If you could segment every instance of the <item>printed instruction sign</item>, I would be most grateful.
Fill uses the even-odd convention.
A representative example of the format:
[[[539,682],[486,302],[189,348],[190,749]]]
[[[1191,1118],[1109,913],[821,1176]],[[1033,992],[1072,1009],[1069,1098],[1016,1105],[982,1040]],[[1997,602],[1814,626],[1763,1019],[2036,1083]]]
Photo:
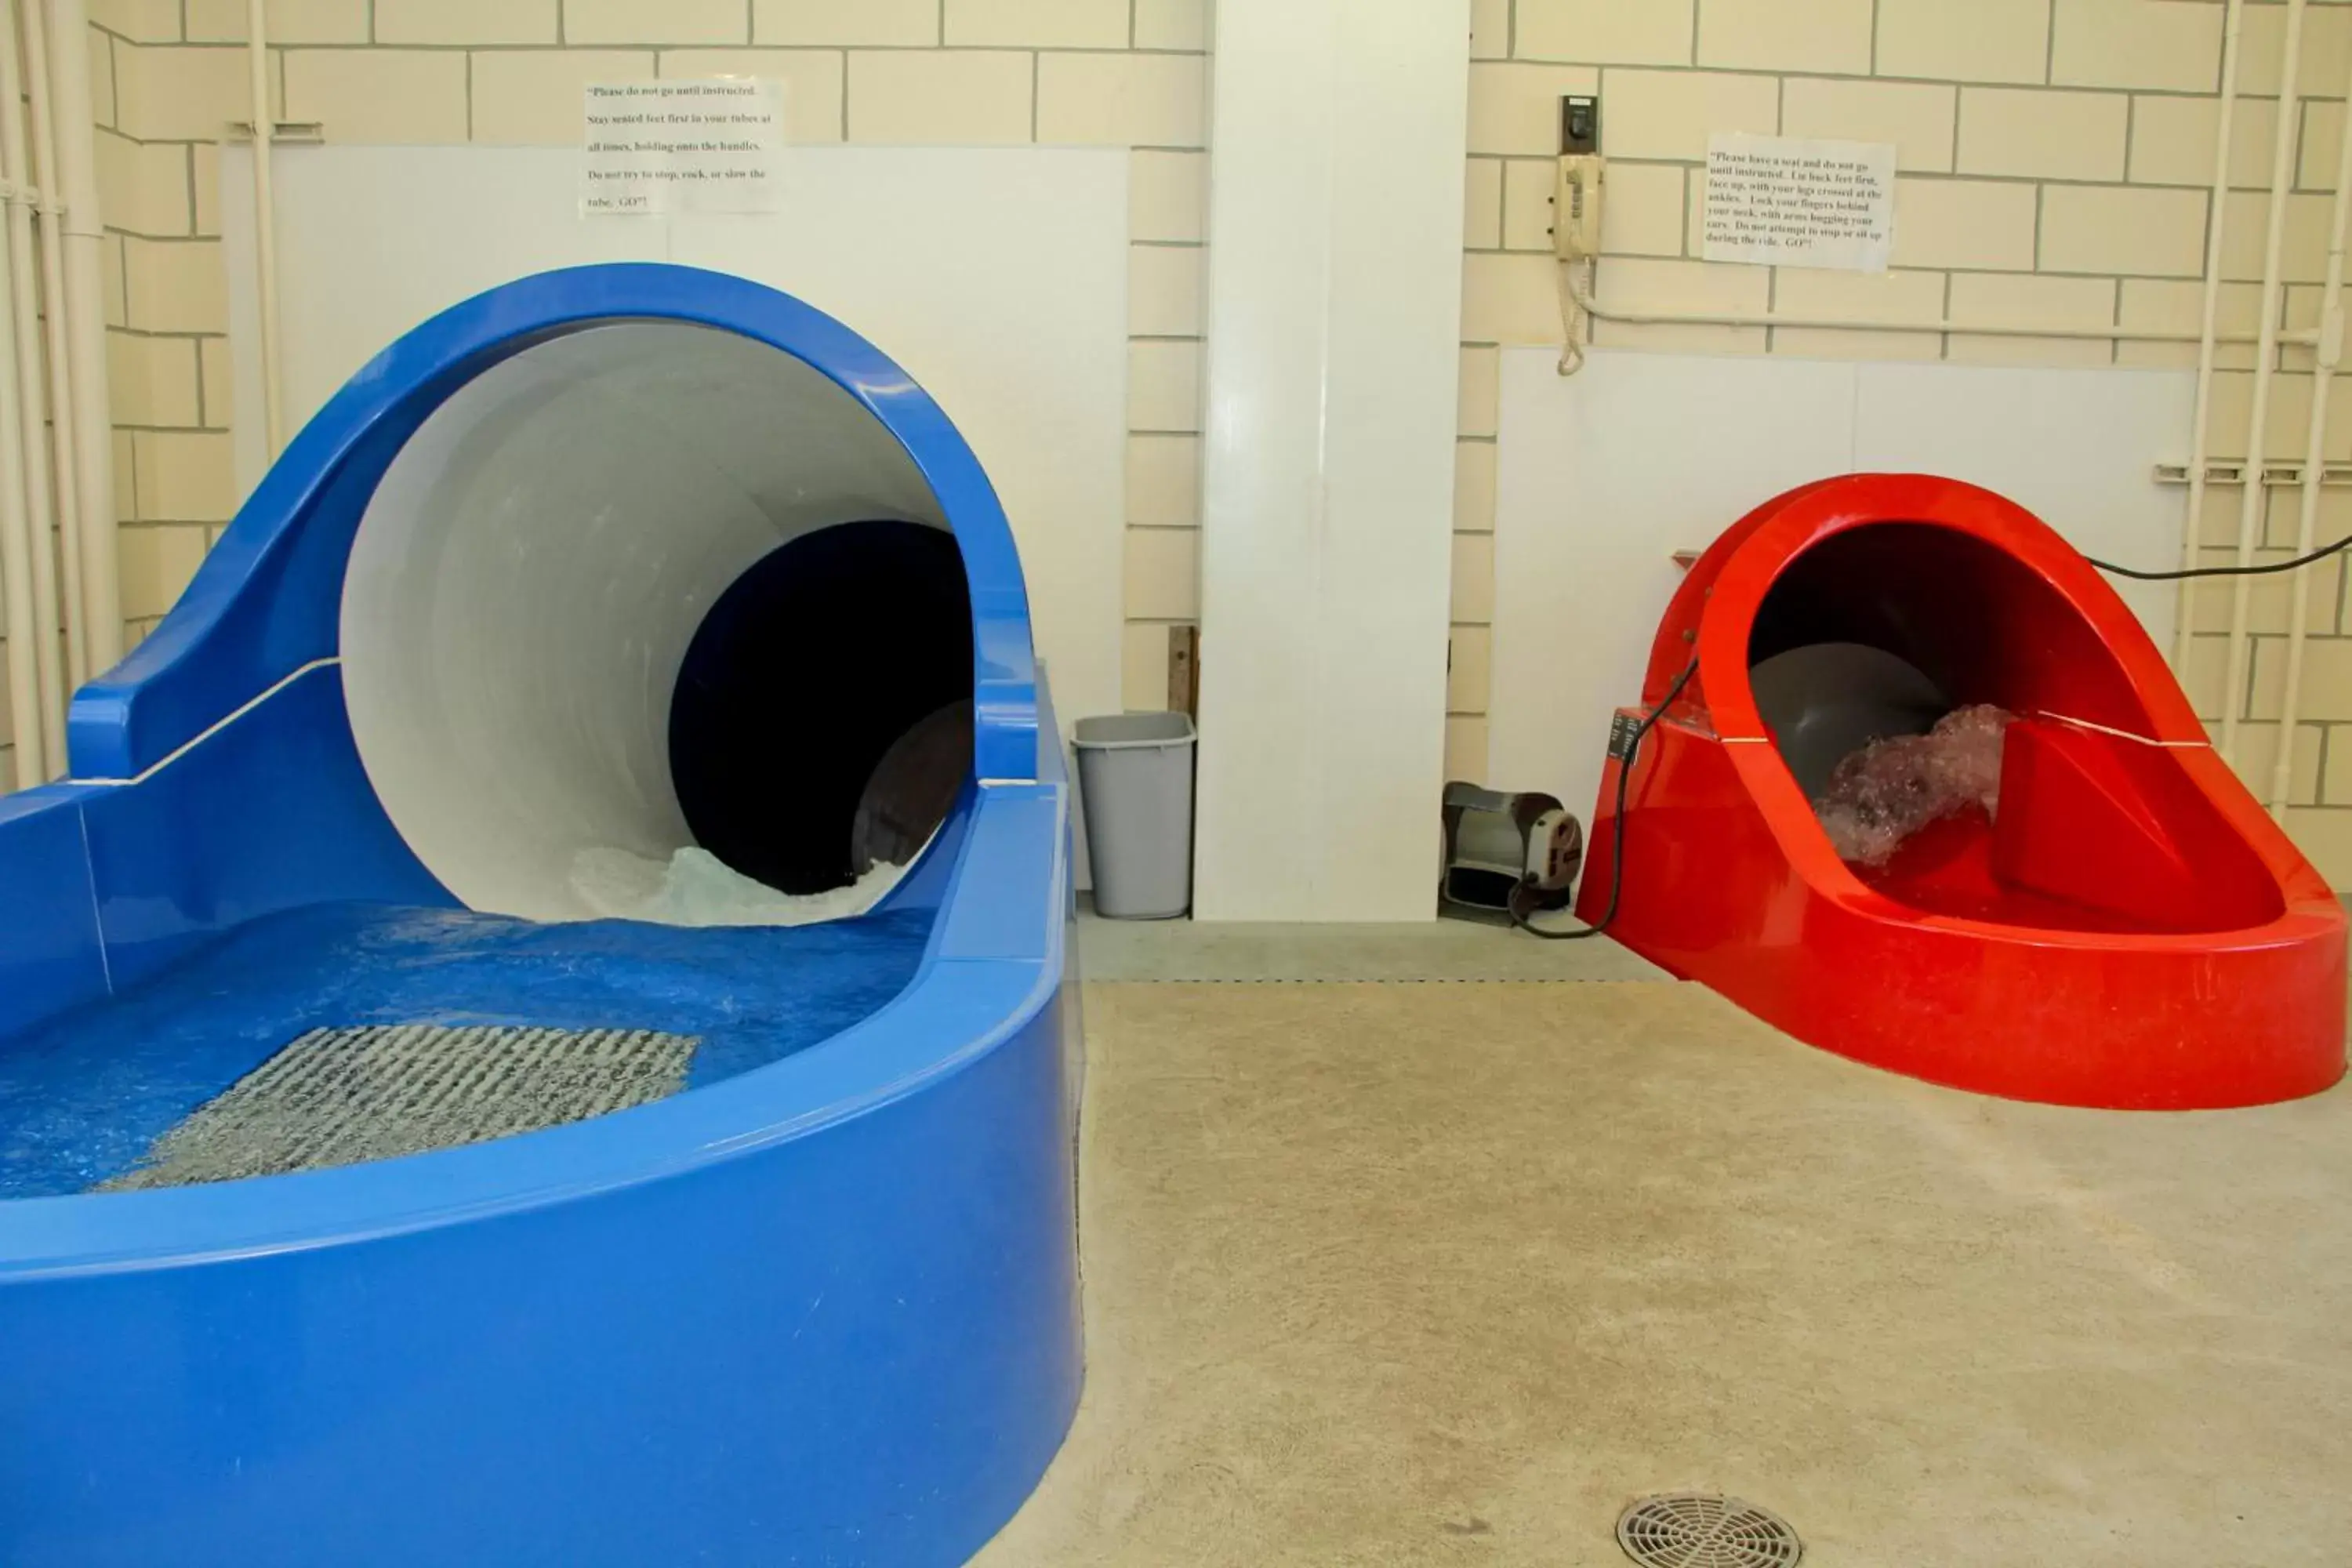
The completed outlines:
[[[782,206],[783,101],[782,81],[768,79],[718,78],[589,84],[584,89],[584,149],[580,188],[581,216],[772,213]]]
[[[1702,255],[1708,261],[1884,272],[1887,268],[1893,232],[1895,149],[1892,144],[1718,133],[1709,137]]]

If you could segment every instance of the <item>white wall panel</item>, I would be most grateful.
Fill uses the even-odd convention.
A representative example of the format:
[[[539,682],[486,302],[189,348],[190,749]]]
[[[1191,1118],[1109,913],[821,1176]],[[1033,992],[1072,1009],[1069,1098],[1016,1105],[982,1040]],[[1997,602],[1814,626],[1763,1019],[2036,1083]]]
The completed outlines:
[[[483,289],[544,268],[610,260],[669,260],[731,271],[784,289],[833,314],[898,360],[955,419],[996,485],[1022,548],[1041,654],[1050,661],[1062,718],[1120,710],[1128,264],[1126,150],[796,147],[788,154],[786,209],[761,216],[582,220],[576,214],[577,152],[562,148],[334,146],[279,148],[275,157],[289,428],[299,426],[366,360],[411,326]],[[224,150],[221,195],[231,278],[234,395],[241,410],[260,405],[247,153]],[[241,488],[249,489],[265,467],[257,419],[236,420]]]
[[[1680,576],[1674,552],[1702,549],[1748,510],[1794,485],[1844,471],[1921,471],[1965,479],[2018,500],[2086,552],[2137,565],[2177,564],[2185,504],[2182,491],[2154,483],[2154,464],[2184,460],[2194,376],[2175,371],[1875,363],[1593,351],[1580,374],[1559,377],[1554,350],[1529,348],[1502,352],[1488,782],[1499,788],[1549,790],[1590,821],[1612,712],[1636,700],[1652,636]],[[2119,584],[2161,646],[2168,646],[2173,597],[2167,586]]]

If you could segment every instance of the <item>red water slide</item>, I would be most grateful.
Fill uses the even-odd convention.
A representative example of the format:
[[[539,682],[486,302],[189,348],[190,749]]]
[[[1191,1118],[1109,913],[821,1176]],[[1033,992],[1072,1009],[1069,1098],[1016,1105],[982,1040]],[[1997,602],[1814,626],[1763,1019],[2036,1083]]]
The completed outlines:
[[[2345,1071],[2346,913],[2332,891],[2217,754],[2177,681],[2133,614],[2085,558],[2023,508],[1973,485],[1918,475],[1855,475],[1803,487],[1764,504],[1724,533],[1690,570],[1657,632],[1636,717],[1661,702],[1695,659],[1696,668],[1639,749],[1628,787],[1620,908],[1610,934],[1679,975],[1703,983],[1804,1041],[1866,1063],[1955,1087],[2018,1099],[2097,1107],[2189,1110],[2275,1102],[2324,1089]],[[1877,866],[1843,859],[1812,807],[1836,752],[1875,735],[1925,731],[1942,713],[1978,703],[2009,712],[1995,811],[1971,807],[1936,819]],[[1597,921],[1610,896],[1619,762],[1605,773],[1579,913]]]

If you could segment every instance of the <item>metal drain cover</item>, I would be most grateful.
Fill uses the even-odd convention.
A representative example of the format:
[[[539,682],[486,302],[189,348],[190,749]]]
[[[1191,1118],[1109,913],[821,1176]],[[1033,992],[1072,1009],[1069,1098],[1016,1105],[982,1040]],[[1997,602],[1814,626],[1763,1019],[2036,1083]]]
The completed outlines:
[[[157,1139],[142,1163],[96,1190],[139,1190],[318,1169],[475,1142],[575,1121],[664,1098],[684,1089],[697,1038],[648,1031],[401,1025],[316,1029],[309,1032]]]
[[[1800,1562],[1803,1545],[1791,1526],[1770,1511],[1740,1500],[1712,1493],[1677,1492],[1642,1498],[1624,1510],[1617,1524],[1617,1540],[1630,1559],[1649,1568],[1787,1568]]]

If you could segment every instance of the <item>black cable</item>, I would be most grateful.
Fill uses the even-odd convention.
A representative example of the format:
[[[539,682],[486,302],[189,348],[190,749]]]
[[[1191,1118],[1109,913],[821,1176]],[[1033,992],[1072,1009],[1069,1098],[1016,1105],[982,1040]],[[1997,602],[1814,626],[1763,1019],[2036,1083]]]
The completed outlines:
[[[2200,568],[2150,572],[2141,571],[2087,557],[2091,565],[2112,574],[2140,581],[2160,581],[2210,577],[2263,575],[2298,570],[2352,547],[2352,534],[2310,552],[2284,562],[2257,565]]]
[[[1617,917],[1622,887],[1628,791],[1641,743],[1696,674],[1698,661],[1696,655],[1672,683],[1659,702],[1638,721],[1626,743],[1616,784],[1612,837],[1612,875],[1608,902],[1599,922],[1574,930],[1546,930],[1533,924],[1513,900],[1509,912],[1513,924],[1530,934],[1548,941],[1581,940],[1601,935]]]

